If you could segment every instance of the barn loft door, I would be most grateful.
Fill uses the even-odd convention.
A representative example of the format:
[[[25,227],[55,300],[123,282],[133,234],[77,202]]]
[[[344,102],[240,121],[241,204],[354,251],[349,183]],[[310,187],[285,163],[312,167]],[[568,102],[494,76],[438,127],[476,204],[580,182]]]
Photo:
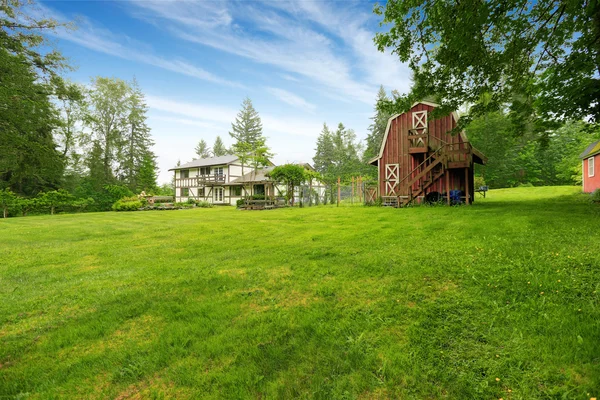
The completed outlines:
[[[426,133],[425,131],[427,128],[427,111],[416,111],[412,113],[412,122],[413,128],[416,132],[414,133]],[[413,147],[424,147],[426,146],[423,138],[418,138],[414,144],[413,142]]]
[[[427,127],[427,111],[417,111],[412,113],[413,130],[414,129],[426,129]]]
[[[399,164],[386,164],[385,169],[386,193],[386,195],[390,196],[396,194],[396,187],[399,181]]]

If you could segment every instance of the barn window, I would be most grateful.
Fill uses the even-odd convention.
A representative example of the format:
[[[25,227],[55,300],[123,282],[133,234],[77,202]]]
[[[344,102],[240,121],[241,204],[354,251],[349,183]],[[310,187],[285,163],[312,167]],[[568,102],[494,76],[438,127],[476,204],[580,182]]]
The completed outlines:
[[[594,159],[596,157],[590,157],[588,160],[588,177],[594,177],[595,173],[594,168],[595,170]]]
[[[413,130],[414,129],[426,129],[427,127],[427,111],[416,111],[412,113]]]

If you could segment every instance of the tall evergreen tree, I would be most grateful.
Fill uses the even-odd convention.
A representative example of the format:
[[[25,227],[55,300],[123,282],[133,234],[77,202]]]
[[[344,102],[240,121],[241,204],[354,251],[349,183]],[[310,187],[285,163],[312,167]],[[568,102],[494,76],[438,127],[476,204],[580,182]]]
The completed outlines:
[[[137,184],[136,191],[139,192],[143,191],[148,192],[153,192],[157,190],[157,170],[156,159],[152,152],[147,152],[142,158],[137,173],[137,178],[136,180]]]
[[[232,129],[229,133],[231,137],[235,140],[234,147],[241,142],[248,143],[252,149],[254,148],[259,140],[264,138],[262,130],[262,123],[259,115],[253,106],[252,102],[249,98],[245,98],[242,104],[242,108],[237,115],[234,123],[232,123]]]
[[[59,25],[53,20],[38,20],[21,9],[27,5],[22,2],[12,1],[5,1],[0,4],[0,188],[9,187],[19,195],[33,195],[41,191],[55,188],[60,184],[64,163],[53,137],[53,131],[58,125],[58,114],[51,97],[56,93],[56,88],[62,84],[59,74],[65,67],[64,58],[54,50],[44,54],[46,42],[40,32],[50,31]]]
[[[195,149],[196,154],[201,158],[207,158],[211,156],[211,150],[204,139],[201,139],[198,143]]]
[[[335,147],[333,141],[333,136],[325,122],[323,128],[317,140],[317,148],[315,149],[316,153],[313,159],[315,170],[322,174],[327,181],[331,181],[333,179],[334,171],[333,169],[334,165],[334,155]]]
[[[214,143],[213,148],[213,153],[215,157],[223,156],[229,154],[229,153],[222,140],[220,136],[217,136]]]
[[[242,104],[242,108],[238,114],[235,123],[232,123],[232,129],[229,133],[232,138],[236,141],[232,147],[232,151],[239,159],[242,165],[242,173],[244,173],[244,167],[249,161],[262,158],[254,156],[259,152],[265,154],[269,154],[269,149],[266,143],[266,139],[263,135],[262,130],[262,123],[257,111],[254,108],[250,99],[246,97]]]
[[[384,101],[389,101],[389,98],[383,86],[381,85],[377,95],[377,99],[375,109],[375,115],[371,118],[373,122],[369,127],[369,132],[366,139],[366,148],[363,155],[363,162],[367,162],[378,154],[387,124],[388,120],[391,115],[390,111],[384,111],[377,108],[377,103]]]
[[[122,182],[125,183],[133,192],[139,188],[138,176],[143,163],[147,168],[149,165],[148,160],[154,160],[154,155],[151,150],[154,143],[150,135],[150,129],[146,123],[147,116],[146,115],[148,108],[145,102],[144,96],[138,83],[134,78],[129,88],[129,93],[127,99],[127,112],[126,125],[120,142],[121,146],[118,152],[119,154],[119,176]]]

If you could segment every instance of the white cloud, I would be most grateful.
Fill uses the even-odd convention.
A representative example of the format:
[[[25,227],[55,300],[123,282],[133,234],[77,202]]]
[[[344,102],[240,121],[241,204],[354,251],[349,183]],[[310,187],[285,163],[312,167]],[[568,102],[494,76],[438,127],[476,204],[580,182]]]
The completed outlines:
[[[201,68],[197,67],[182,59],[169,59],[155,55],[147,44],[134,40],[124,35],[118,36],[107,30],[96,25],[84,17],[79,17],[77,23],[77,30],[73,32],[65,29],[59,29],[50,34],[64,40],[72,42],[92,50],[125,59],[146,64],[206,81],[228,86],[244,88],[242,84],[224,79]],[[68,20],[65,16],[47,7],[39,5],[39,13],[61,21]],[[129,46],[124,45],[123,43],[129,44]],[[139,48],[143,50],[135,50]]]
[[[283,89],[278,88],[268,87],[266,90],[274,96],[286,103],[294,107],[302,109],[309,112],[314,112],[316,108],[315,105],[308,102],[303,98]]]
[[[287,72],[306,77],[318,84],[324,90],[331,90],[340,95],[369,104],[373,103],[377,88],[354,77],[352,62],[341,52],[336,51],[336,45],[331,39],[296,20],[270,10],[258,9],[250,3],[235,3],[234,8],[223,2],[206,2],[196,3],[184,2],[170,3],[172,2],[131,2],[136,8],[134,15],[140,15],[140,7],[145,20],[154,18],[156,25],[164,27],[179,38],[250,59],[256,62],[275,66]],[[226,23],[210,24],[217,10],[229,16]],[[252,32],[243,26],[249,23],[252,27]]]

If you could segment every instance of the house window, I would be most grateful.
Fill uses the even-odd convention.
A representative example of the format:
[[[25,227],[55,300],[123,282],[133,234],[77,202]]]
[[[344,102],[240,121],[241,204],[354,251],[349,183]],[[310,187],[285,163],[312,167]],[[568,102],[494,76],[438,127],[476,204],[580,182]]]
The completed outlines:
[[[213,171],[214,175],[222,176],[224,171],[223,168],[224,167],[217,167],[213,168]]]
[[[189,188],[180,188],[180,195],[181,197],[185,197],[189,196]]]
[[[201,187],[203,188],[198,188],[198,197],[204,197],[205,195],[205,188]]]
[[[210,167],[201,167],[200,170],[200,175],[209,175],[210,171]]]
[[[595,167],[594,163],[595,161],[595,157],[593,156],[588,159],[588,177],[594,177],[595,173]]]
[[[242,187],[240,186],[232,186],[231,188],[230,186],[231,196],[241,196],[242,194]]]
[[[180,170],[180,177],[181,179],[188,178],[189,178],[189,170]]]

